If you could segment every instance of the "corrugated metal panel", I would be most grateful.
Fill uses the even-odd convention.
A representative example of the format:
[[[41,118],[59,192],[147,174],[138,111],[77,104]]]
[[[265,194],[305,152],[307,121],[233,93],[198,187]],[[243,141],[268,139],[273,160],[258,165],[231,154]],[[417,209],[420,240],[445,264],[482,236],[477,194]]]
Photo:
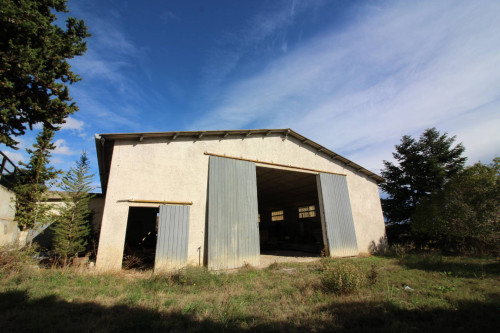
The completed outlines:
[[[156,251],[155,260],[155,272],[166,271],[183,267],[187,265],[188,243],[189,219],[190,206],[182,205],[160,205]]]
[[[354,256],[358,254],[357,242],[353,219],[348,190],[346,177],[338,175],[320,173],[318,177],[318,187],[320,200],[321,216],[330,256],[341,257],[350,256]]]
[[[247,263],[251,265],[259,265],[260,259],[260,248],[258,224],[257,188],[255,163],[218,157],[210,156],[209,163],[208,215],[208,269],[228,269],[241,267]]]

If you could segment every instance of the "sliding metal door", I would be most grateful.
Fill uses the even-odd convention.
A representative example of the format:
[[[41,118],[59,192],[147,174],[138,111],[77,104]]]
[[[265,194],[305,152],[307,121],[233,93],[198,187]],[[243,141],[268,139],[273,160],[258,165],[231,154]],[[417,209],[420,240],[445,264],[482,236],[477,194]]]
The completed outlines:
[[[354,256],[358,254],[357,242],[348,190],[346,176],[322,173],[317,177],[320,202],[321,217],[325,242],[325,246],[327,246],[329,255],[333,257],[339,257]]]
[[[187,263],[188,245],[189,220],[190,206],[184,205],[160,205],[155,261],[155,272],[167,271],[184,267]]]
[[[255,266],[260,264],[260,249],[258,223],[258,214],[256,168],[256,163],[220,157],[210,156],[209,163],[208,206],[208,247],[207,256],[209,269],[230,269],[244,266],[246,263]]]

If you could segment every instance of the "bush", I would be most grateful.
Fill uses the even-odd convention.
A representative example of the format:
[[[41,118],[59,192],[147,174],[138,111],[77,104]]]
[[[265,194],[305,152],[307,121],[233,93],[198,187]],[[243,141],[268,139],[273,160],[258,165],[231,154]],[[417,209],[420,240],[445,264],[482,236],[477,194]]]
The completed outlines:
[[[480,255],[484,254],[495,255],[500,254],[500,223],[500,158],[495,158],[492,164],[488,165],[478,163],[468,167],[449,181],[442,190],[432,195],[426,200],[419,204],[414,215],[412,229],[415,233],[426,237],[430,246],[437,246],[443,251],[468,255]]]
[[[331,292],[337,294],[347,295],[356,292],[365,285],[365,276],[361,270],[357,266],[350,262],[344,261],[334,261],[330,259],[326,259],[323,263],[323,270],[321,274],[321,282],[323,289],[327,292]]]
[[[25,271],[26,269],[34,267],[37,263],[34,258],[36,251],[34,247],[30,248],[21,248],[17,246],[2,246],[0,249],[0,274],[6,274],[19,273]]]

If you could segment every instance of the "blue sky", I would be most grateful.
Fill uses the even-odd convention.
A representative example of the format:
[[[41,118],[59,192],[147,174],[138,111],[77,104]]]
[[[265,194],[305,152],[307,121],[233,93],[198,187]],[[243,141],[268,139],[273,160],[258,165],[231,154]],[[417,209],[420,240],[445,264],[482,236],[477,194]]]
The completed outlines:
[[[457,137],[457,141],[464,143],[469,164],[477,161],[490,162],[500,151],[500,1],[236,1],[123,1],[69,0],[71,16],[84,19],[94,37],[88,38],[88,53],[71,61],[73,70],[84,79],[70,87],[70,93],[81,110],[71,117],[56,137],[57,148],[52,159],[54,166],[67,170],[83,150],[87,150],[97,175],[97,165],[93,136],[98,133],[265,128],[290,128],[379,174],[383,159],[391,161],[393,148],[404,134],[418,136],[425,128],[434,127]],[[27,159],[24,150],[12,151],[0,146],[15,161]],[[20,138],[20,149],[33,143],[34,132]]]

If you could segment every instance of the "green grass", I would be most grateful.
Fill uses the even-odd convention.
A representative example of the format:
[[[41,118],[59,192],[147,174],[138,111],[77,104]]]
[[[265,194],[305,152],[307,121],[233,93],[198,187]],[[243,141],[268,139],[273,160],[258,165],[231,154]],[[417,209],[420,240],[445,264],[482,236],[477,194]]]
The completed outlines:
[[[102,274],[72,270],[51,269],[0,271],[0,329],[5,332],[28,331],[118,332],[123,331],[233,331],[237,330],[298,332],[307,331],[360,331],[416,332],[496,331],[500,325],[500,264],[498,260],[487,258],[446,257],[427,255],[406,255],[397,258],[377,257],[322,261],[304,264],[280,264],[261,270],[246,268],[236,273],[211,273],[201,268],[190,268],[175,274],[156,277],[147,272],[124,272],[113,274]],[[352,263],[365,275],[364,284],[348,295],[339,295],[325,289],[323,283],[326,271],[337,265],[336,261]]]

